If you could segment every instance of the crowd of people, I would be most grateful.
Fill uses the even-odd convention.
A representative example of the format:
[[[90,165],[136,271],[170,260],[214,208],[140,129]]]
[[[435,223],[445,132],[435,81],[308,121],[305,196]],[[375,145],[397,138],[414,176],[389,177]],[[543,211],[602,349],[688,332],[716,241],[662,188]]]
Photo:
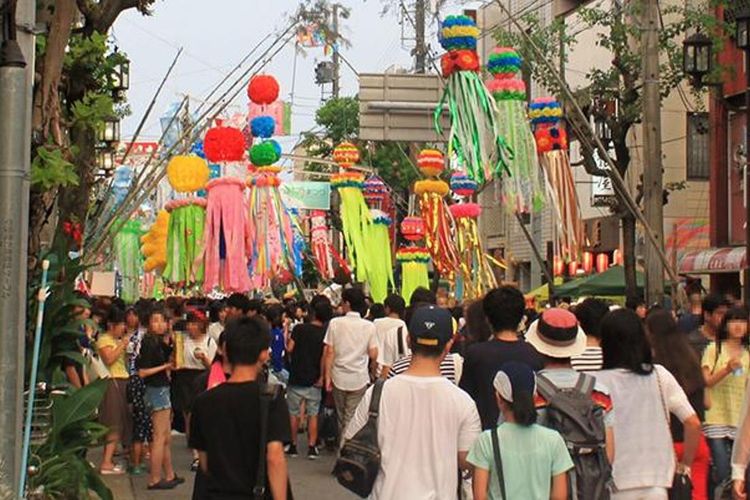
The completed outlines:
[[[395,294],[375,305],[359,287],[344,288],[339,304],[320,294],[306,302],[251,299],[238,293],[221,300],[170,298],[164,301],[142,300],[128,308],[117,299],[99,299],[78,313],[100,327],[88,329],[79,345],[87,364],[68,359],[62,367],[71,384],[80,387],[95,378],[106,378],[107,389],[97,416],[108,429],[99,470],[103,474],[148,474],[148,489],[168,490],[184,482],[172,465],[172,430],[184,432],[193,455],[194,499],[292,498],[286,457],[318,458],[324,445],[333,454],[371,420],[374,381],[384,380],[377,399],[377,442],[381,464],[370,499],[667,499],[675,477],[691,478],[693,500],[714,498],[714,491],[724,491],[727,498],[746,499],[745,474],[750,457],[750,419],[746,392],[750,361],[747,309],[718,295],[691,294],[690,307],[680,313],[632,302],[621,308],[592,297],[567,307],[530,310],[518,288],[502,285],[480,299],[450,308],[447,299],[420,287],[407,302]],[[126,457],[127,468],[116,462],[116,457]]]

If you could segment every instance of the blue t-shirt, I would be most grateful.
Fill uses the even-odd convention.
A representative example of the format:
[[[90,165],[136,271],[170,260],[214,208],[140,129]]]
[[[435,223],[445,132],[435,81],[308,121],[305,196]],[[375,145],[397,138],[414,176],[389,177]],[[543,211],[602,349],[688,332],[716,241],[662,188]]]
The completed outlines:
[[[537,424],[526,427],[517,424],[505,422],[495,429],[482,432],[470,449],[467,460],[477,468],[489,470],[489,500],[503,500],[497,475],[492,444],[491,432],[497,432],[498,436],[506,489],[509,499],[540,500],[550,499],[551,478],[572,469],[574,465],[562,437],[555,431]]]
[[[271,341],[271,362],[273,371],[277,372],[281,371],[284,367],[285,341],[283,327],[273,327],[271,331],[272,338]]]

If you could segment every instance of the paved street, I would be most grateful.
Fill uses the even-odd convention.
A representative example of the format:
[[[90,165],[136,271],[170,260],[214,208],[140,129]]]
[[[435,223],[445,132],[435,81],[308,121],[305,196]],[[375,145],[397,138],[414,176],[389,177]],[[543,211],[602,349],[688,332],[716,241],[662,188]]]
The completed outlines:
[[[307,460],[304,455],[306,450],[303,438],[299,444],[300,456],[296,458],[289,458],[290,474],[294,496],[296,500],[301,499],[352,500],[359,497],[349,493],[339,485],[330,473],[334,462],[332,454],[322,449],[320,459],[316,461]],[[132,478],[126,475],[120,476],[105,476],[105,480],[112,490],[116,500],[148,500],[171,499],[180,500],[192,498],[192,489],[193,473],[189,471],[190,455],[185,446],[184,435],[174,435],[173,458],[177,474],[187,479],[186,483],[173,490],[165,491],[147,491],[147,475]],[[92,453],[92,460],[98,460],[100,453]]]

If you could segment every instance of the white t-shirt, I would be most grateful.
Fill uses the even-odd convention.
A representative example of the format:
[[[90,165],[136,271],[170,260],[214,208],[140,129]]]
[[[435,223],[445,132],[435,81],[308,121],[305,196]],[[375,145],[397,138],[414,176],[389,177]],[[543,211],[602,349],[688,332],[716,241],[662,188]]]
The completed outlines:
[[[608,387],[612,398],[612,403],[617,412],[613,427],[614,433],[615,453],[613,472],[615,484],[619,490],[649,487],[670,487],[673,478],[675,466],[674,453],[669,425],[665,413],[665,405],[669,412],[683,422],[695,413],[684,392],[672,374],[661,365],[655,365],[652,373],[648,375],[639,375],[624,369],[605,370],[591,373]],[[661,386],[661,393],[657,380],[657,371]],[[665,397],[663,404],[661,394]]]
[[[207,331],[208,334],[218,345],[219,337],[224,330],[224,326],[219,322],[213,322],[209,324]]]
[[[455,498],[457,489],[458,451],[468,451],[481,431],[480,419],[475,404],[469,395],[442,376],[430,377],[419,377],[403,374],[385,382],[380,402],[378,424],[378,441],[381,452],[381,468],[369,498],[381,499],[437,500]],[[370,387],[361,401],[344,434],[345,439],[351,438],[367,421],[372,391]]]
[[[324,340],[325,344],[334,347],[334,357],[332,371],[332,380],[335,387],[342,390],[352,391],[364,388],[370,381],[368,368],[369,356],[368,352],[369,348],[378,347],[373,323],[364,319],[357,312],[349,312],[345,316],[332,319],[329,324]]]
[[[391,366],[400,358],[410,353],[407,340],[408,330],[404,321],[396,318],[385,317],[374,320],[378,349],[378,364],[381,366]],[[401,343],[403,350],[402,354],[399,354],[399,327],[401,330]]]
[[[217,348],[217,343],[208,335],[203,335],[201,339],[196,340],[192,339],[189,335],[185,335],[183,351],[184,353],[184,368],[202,370],[206,369],[206,367],[195,355],[195,350],[200,349],[207,356],[209,363],[213,361]]]

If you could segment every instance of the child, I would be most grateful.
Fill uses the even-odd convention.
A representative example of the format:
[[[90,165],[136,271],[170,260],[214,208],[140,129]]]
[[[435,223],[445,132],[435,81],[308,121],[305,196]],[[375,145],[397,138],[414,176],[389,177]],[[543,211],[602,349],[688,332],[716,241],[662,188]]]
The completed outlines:
[[[566,472],[574,467],[563,438],[557,432],[535,423],[537,415],[533,399],[536,388],[535,376],[531,368],[520,362],[511,361],[503,364],[494,379],[495,397],[504,422],[496,428],[484,431],[471,447],[467,459],[475,467],[473,477],[474,500],[543,499],[559,500],[567,498],[567,483]],[[504,483],[500,483],[493,445],[493,432],[498,439]]]

